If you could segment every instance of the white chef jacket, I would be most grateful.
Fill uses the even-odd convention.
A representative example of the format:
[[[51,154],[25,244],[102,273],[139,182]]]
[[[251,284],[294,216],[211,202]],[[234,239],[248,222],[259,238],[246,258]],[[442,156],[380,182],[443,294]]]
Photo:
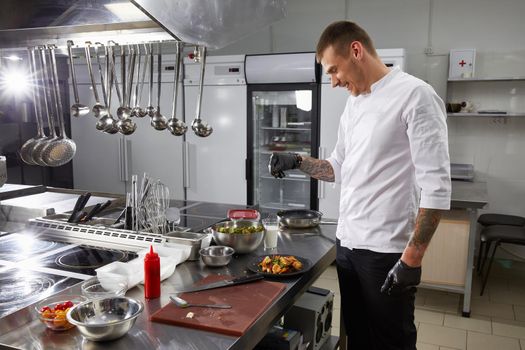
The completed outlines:
[[[335,181],[341,184],[339,219],[336,236],[344,247],[366,249],[378,252],[399,253],[403,251],[414,229],[418,208],[449,209],[451,194],[450,167],[445,107],[443,102],[430,85],[415,77],[394,68],[384,77],[372,85],[370,93],[349,97],[340,121],[336,146],[328,160],[334,169]]]

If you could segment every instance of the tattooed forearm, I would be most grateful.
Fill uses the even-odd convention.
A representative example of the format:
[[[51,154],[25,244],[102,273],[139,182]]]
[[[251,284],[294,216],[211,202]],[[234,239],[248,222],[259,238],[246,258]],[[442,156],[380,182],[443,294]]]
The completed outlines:
[[[426,250],[437,227],[441,218],[442,211],[437,209],[432,209],[420,208],[416,220],[414,232],[401,258],[404,262],[411,266],[419,266]]]
[[[303,156],[301,165],[300,170],[319,180],[330,182],[335,182],[335,177],[333,169],[330,163],[325,160],[321,160],[309,157]]]
[[[439,223],[441,216],[441,210],[420,208],[417,216],[416,221],[414,233],[408,245],[413,245],[419,247],[424,245],[428,245]]]

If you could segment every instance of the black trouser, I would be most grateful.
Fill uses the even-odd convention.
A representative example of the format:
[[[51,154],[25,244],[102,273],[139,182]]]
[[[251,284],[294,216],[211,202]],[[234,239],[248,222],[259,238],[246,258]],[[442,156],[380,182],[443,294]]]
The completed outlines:
[[[416,287],[400,296],[390,296],[379,292],[389,271],[402,255],[398,253],[379,253],[362,249],[349,249],[341,246],[337,239],[337,268],[341,297],[341,308],[348,340],[348,348],[352,350],[385,350],[389,349],[404,350],[416,350],[417,331],[414,322],[414,306]]]

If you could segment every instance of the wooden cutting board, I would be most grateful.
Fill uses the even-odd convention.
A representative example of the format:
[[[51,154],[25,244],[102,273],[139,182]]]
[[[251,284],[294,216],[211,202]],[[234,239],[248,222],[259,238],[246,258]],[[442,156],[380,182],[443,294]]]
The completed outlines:
[[[198,307],[179,308],[171,302],[150,316],[151,321],[204,330],[236,336],[242,335],[279,295],[287,286],[283,283],[260,280],[255,282],[190,293],[181,293],[181,297],[190,303],[207,304],[230,304],[232,309],[218,309]],[[231,279],[231,276],[209,275],[198,283],[210,283],[225,279]],[[193,313],[193,318],[188,317],[189,312]]]

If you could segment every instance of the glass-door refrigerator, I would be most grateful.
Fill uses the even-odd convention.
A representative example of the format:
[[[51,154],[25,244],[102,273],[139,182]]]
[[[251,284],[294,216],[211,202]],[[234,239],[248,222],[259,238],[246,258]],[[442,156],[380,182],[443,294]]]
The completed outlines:
[[[290,54],[247,55],[245,68],[247,83],[248,112],[247,183],[248,204],[257,205],[260,209],[268,211],[286,209],[318,209],[317,181],[298,170],[287,171],[284,179],[276,179],[269,173],[268,164],[272,152],[292,152],[307,156],[318,157],[319,137],[319,96],[320,92],[319,75],[319,66],[315,63],[315,53],[294,53]]]

